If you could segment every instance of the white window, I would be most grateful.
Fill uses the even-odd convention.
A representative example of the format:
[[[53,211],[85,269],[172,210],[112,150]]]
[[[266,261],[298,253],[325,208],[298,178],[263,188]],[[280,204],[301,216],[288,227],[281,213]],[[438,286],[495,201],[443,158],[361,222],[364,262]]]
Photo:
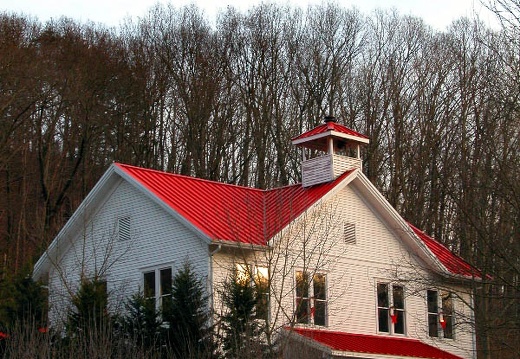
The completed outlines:
[[[257,319],[267,320],[269,312],[269,273],[268,268],[260,266],[251,266],[243,264],[236,264],[236,277],[238,281],[243,281],[248,282],[256,288],[256,296],[255,315]]]
[[[377,305],[378,327],[378,331],[391,334],[405,334],[406,323],[405,322],[405,311],[404,288],[403,286],[395,284],[392,285],[388,283],[377,283]]]
[[[446,292],[441,292],[439,296],[439,291],[435,290],[427,290],[427,305],[428,327],[428,333],[430,337],[441,337],[449,339],[453,339],[453,329],[454,321],[453,316],[454,312],[453,303],[453,297],[452,293]]]
[[[326,274],[320,273],[311,274],[303,271],[296,271],[296,298],[295,302],[296,312],[295,310],[297,324],[298,323],[312,324],[326,327],[328,319],[327,314],[328,306],[327,281]]]
[[[164,267],[143,272],[143,282],[144,294],[145,298],[155,301],[157,309],[163,310],[166,303],[165,299],[171,297],[172,287],[172,267]]]

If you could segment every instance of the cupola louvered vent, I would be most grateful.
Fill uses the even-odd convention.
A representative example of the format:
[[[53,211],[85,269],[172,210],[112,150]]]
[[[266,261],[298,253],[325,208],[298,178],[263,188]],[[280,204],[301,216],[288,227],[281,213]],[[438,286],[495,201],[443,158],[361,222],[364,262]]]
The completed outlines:
[[[130,238],[130,217],[123,217],[118,219],[118,232],[119,240],[123,241],[131,239]]]
[[[345,223],[344,226],[344,240],[346,244],[355,244],[356,242],[356,237],[355,224],[351,223]]]

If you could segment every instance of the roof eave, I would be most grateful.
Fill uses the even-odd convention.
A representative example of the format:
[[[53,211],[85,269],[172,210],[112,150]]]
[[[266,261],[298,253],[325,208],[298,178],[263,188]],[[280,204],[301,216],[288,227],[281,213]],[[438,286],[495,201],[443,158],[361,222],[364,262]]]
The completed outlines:
[[[369,143],[369,139],[340,132],[332,130],[329,130],[324,132],[310,136],[297,138],[292,140],[293,145],[302,145],[307,142],[318,140],[325,137],[330,137],[330,136],[343,139],[362,143],[367,144]]]
[[[154,193],[139,181],[123,169],[123,168],[116,164],[116,171],[119,175],[130,183],[134,185],[139,191],[149,198],[167,212],[188,228],[192,230],[196,235],[208,245],[212,243],[212,240],[210,235],[199,228],[190,221],[185,217],[170,206],[162,199]]]

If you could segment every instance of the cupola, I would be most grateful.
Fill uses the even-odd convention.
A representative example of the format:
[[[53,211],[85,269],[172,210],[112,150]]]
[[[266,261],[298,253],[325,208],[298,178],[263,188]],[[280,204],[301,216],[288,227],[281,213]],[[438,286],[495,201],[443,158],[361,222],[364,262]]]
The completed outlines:
[[[302,183],[303,187],[308,187],[314,185],[331,181],[335,179],[345,172],[354,168],[362,169],[362,161],[360,155],[360,147],[369,143],[368,137],[337,123],[333,116],[326,116],[324,123],[292,139],[293,144],[302,148],[303,159],[302,160]]]

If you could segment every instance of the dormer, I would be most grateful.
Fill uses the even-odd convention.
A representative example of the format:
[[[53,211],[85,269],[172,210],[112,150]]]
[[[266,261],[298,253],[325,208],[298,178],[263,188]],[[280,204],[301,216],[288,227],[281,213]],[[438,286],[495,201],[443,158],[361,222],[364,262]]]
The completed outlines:
[[[337,123],[333,116],[326,116],[323,124],[292,139],[292,143],[297,146],[302,147],[302,183],[303,187],[307,187],[331,181],[335,179],[345,172],[355,168],[362,169],[362,161],[360,155],[360,147],[369,143],[368,137]]]

